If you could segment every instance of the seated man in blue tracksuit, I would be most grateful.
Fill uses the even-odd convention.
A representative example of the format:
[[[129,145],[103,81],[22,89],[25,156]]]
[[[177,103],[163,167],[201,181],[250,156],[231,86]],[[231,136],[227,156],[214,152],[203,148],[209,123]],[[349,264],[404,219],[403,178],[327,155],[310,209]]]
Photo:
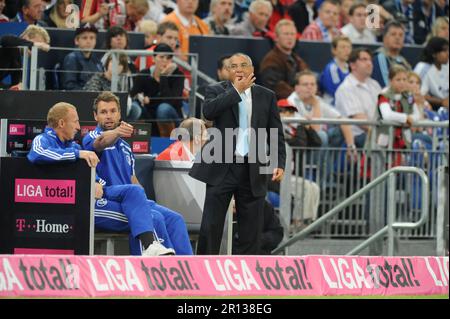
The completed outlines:
[[[157,234],[164,240],[163,242],[166,247],[174,248],[177,255],[191,255],[193,254],[185,222],[181,215],[167,208],[157,204],[153,201],[147,199],[145,193],[139,183],[134,170],[135,159],[128,143],[121,138],[133,134],[133,128],[130,124],[120,121],[120,103],[118,97],[110,92],[101,92],[93,104],[94,117],[98,124],[97,128],[85,136],[83,140],[83,148],[87,150],[95,151],[99,157],[100,161],[96,168],[98,176],[106,182],[106,186],[113,185],[120,185],[125,188],[133,188],[138,187],[142,189],[142,198],[139,202],[143,201],[147,204],[143,205],[152,213]],[[113,208],[99,208],[99,201],[96,202],[96,211],[100,211],[104,214],[105,218],[109,218],[109,211]],[[104,223],[109,223],[106,219]],[[111,215],[115,216],[115,212]]]
[[[137,255],[153,256],[174,254],[174,250],[163,246],[157,239],[154,231],[153,218],[146,206],[145,194],[141,187],[129,188],[118,186],[101,187],[106,183],[97,176],[95,197],[103,203],[107,203],[116,209],[113,216],[111,212],[110,224],[105,223],[105,218],[102,213],[95,214],[95,223],[102,226],[108,230],[118,231],[116,230],[130,231],[130,249],[132,254]],[[43,133],[34,138],[28,158],[32,163],[45,164],[76,160],[80,158],[85,159],[90,167],[97,167],[99,160],[95,152],[83,150],[73,139],[80,127],[76,108],[69,103],[61,102],[54,105],[49,111],[47,117],[48,126]]]

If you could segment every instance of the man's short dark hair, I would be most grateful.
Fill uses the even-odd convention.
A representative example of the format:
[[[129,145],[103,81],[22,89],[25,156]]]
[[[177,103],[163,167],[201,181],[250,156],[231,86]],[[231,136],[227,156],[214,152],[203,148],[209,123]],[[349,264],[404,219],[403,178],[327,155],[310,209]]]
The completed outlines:
[[[111,49],[111,39],[119,35],[125,35],[127,41],[127,45],[126,48],[128,48],[129,40],[128,34],[126,30],[119,26],[111,26],[106,33],[105,38],[105,46],[107,50]]]
[[[94,113],[98,114],[97,113],[97,110],[99,102],[103,101],[104,102],[116,102],[118,109],[119,113],[121,110],[120,105],[120,101],[118,97],[113,93],[109,91],[103,91],[105,92],[101,92],[94,101],[93,108]]]
[[[340,41],[345,41],[351,44],[352,46],[352,42],[350,38],[344,35],[340,35],[334,38],[333,39],[331,43],[331,47],[335,49],[336,49]]]
[[[339,6],[340,5],[339,1],[335,0],[326,0],[322,2],[319,8],[320,11],[324,5],[325,4],[327,3],[335,6]]]
[[[360,54],[363,52],[364,52],[368,53],[372,58],[372,53],[368,48],[364,47],[358,47],[360,48],[353,49],[349,57],[348,64],[354,63],[360,58]]]
[[[217,70],[220,70],[224,68],[225,67],[224,62],[224,61],[228,59],[233,55],[229,54],[225,54],[227,55],[222,55],[217,61]]]
[[[349,10],[349,16],[353,16],[355,10],[362,7],[363,9],[364,7],[365,10],[366,6],[367,5],[362,2],[357,2],[353,4],[352,4]]]
[[[19,0],[18,8],[21,13],[23,8],[24,7],[29,7],[30,5],[30,0]]]
[[[160,43],[156,45],[153,51],[155,55],[161,54],[165,55],[169,55],[172,56],[174,52],[170,46],[164,43]]]
[[[391,28],[399,28],[405,31],[405,29],[404,25],[400,22],[395,20],[392,20],[385,24],[383,31],[383,38],[385,37]]]
[[[178,32],[179,32],[179,28],[178,27],[175,23],[168,21],[167,21],[159,24],[157,28],[157,34],[162,36],[163,35],[164,35],[167,30],[172,30]]]
[[[421,59],[421,61],[432,64],[435,62],[435,57],[436,53],[443,51],[445,51],[449,49],[449,42],[447,39],[439,37],[432,37],[428,42],[424,48],[422,52]]]
[[[92,24],[88,23],[80,25],[76,30],[75,28],[75,38],[76,38],[81,34],[85,32],[91,32],[96,34],[97,36],[98,32],[98,29]]]

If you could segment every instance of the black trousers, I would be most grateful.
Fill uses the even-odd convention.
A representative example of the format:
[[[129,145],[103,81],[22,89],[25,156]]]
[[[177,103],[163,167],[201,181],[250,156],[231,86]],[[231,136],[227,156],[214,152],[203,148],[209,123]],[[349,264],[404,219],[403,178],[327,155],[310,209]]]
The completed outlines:
[[[251,190],[249,174],[249,167],[247,163],[235,164],[231,166],[222,183],[216,186],[207,185],[205,201],[197,249],[197,255],[212,255],[219,254],[226,214],[232,195],[234,196],[236,204],[237,222],[239,226],[238,231],[240,245],[235,252],[241,255],[254,255],[259,254],[264,220],[264,208],[265,196],[254,197]]]

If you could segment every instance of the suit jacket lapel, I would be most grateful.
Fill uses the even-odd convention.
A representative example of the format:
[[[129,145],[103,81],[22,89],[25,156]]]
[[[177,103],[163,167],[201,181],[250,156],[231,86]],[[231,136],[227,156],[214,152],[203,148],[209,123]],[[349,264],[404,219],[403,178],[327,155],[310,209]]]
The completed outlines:
[[[256,128],[257,126],[257,116],[256,107],[252,107],[257,105],[257,101],[258,97],[255,91],[256,91],[256,85],[253,85],[251,88],[252,103],[251,110],[251,126],[252,128]]]
[[[235,118],[237,124],[238,126],[239,120],[239,105],[237,102],[232,108],[232,112]],[[235,89],[230,81],[225,81],[223,85],[224,90],[226,91],[230,89],[235,90]]]

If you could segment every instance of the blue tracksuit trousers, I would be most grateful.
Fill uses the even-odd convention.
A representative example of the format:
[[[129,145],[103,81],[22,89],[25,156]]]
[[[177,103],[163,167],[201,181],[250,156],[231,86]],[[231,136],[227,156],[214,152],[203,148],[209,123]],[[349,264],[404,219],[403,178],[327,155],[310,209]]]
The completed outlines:
[[[152,201],[148,200],[144,191],[139,185],[117,185],[104,187],[104,194],[103,198],[96,201],[95,206],[95,226],[98,228],[113,231],[130,231],[130,251],[132,255],[142,255],[142,246],[137,236],[145,232],[151,231],[155,233],[157,237],[161,238],[165,247],[174,248],[177,255],[191,255],[193,254],[183,217],[179,214]]]

